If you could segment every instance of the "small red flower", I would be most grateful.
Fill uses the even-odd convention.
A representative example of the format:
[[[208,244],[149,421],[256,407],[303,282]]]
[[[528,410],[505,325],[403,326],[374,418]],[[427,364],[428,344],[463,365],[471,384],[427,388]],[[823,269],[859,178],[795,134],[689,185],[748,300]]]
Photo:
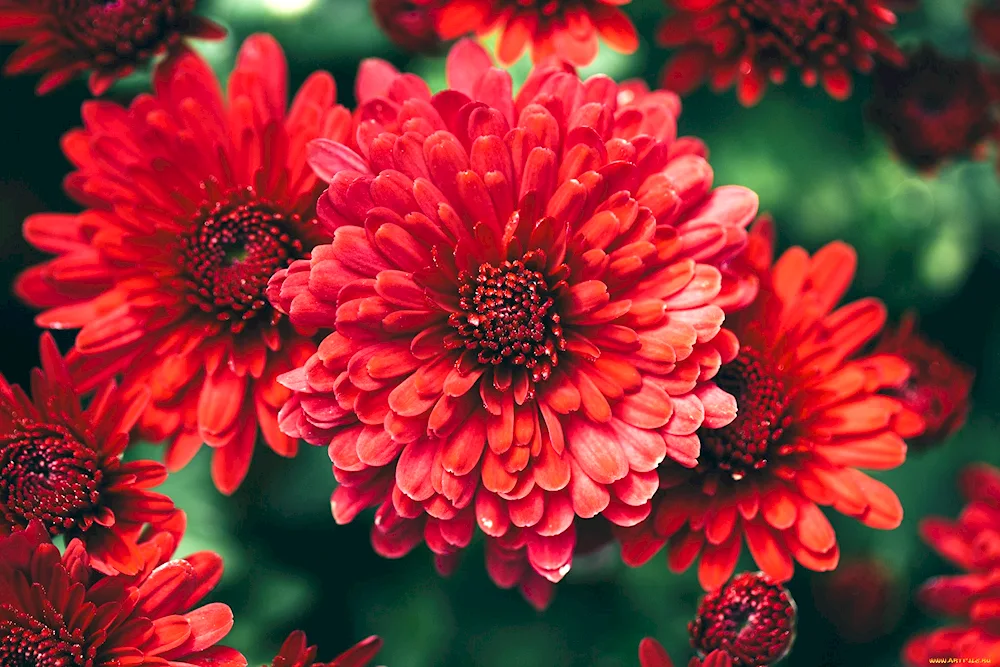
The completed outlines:
[[[940,518],[923,519],[920,526],[923,539],[940,555],[967,573],[938,577],[925,583],[918,595],[919,602],[931,612],[961,620],[959,624],[916,636],[903,649],[903,659],[907,667],[923,666],[938,658],[972,659],[994,663],[1000,660],[1000,470],[990,465],[979,464],[968,467],[960,477],[959,484],[968,503],[956,521]]]
[[[38,522],[53,536],[64,535],[69,539],[79,538],[88,552],[93,568],[108,574],[137,574],[142,563],[137,543],[143,525],[163,526],[177,513],[170,498],[149,490],[166,480],[166,468],[152,461],[122,462],[121,457],[129,441],[128,432],[148,402],[149,390],[124,398],[111,381],[100,388],[85,411],[81,406],[81,397],[74,391],[66,365],[50,335],[44,334],[40,343],[42,368],[33,371],[30,398],[18,385],[10,385],[0,374],[0,536],[24,529],[33,521]]]
[[[372,11],[380,27],[393,42],[405,49],[417,52],[435,52],[443,43],[437,32],[437,14],[444,0],[371,0]]]
[[[366,667],[374,658],[382,646],[382,640],[376,636],[369,637],[335,658],[331,663],[316,663],[317,646],[308,646],[306,635],[300,631],[295,631],[289,635],[272,663],[271,667]]]
[[[970,15],[970,23],[975,38],[978,43],[994,54],[1000,54],[1000,3],[995,0],[982,0],[981,2],[973,6]]]
[[[296,325],[332,330],[306,365],[280,378],[296,394],[280,413],[282,430],[328,448],[339,485],[333,496],[334,517],[345,524],[367,507],[378,506],[373,541],[380,554],[399,557],[424,540],[439,556],[450,556],[470,542],[475,526],[496,541],[487,550],[489,568],[498,584],[512,586],[532,571],[554,583],[567,573],[576,544],[576,518],[602,517],[629,526],[645,518],[658,483],[656,469],[667,457],[694,467],[699,451],[698,426],[722,426],[735,416],[734,401],[711,381],[718,367],[736,353],[737,343],[721,326],[725,309],[752,300],[757,283],[728,264],[745,244],[745,227],[757,212],[757,197],[742,187],[711,189],[712,172],[698,142],[676,138],[677,96],[618,85],[603,75],[584,81],[558,63],[537,68],[514,99],[510,77],[470,40],[454,47],[447,63],[451,88],[432,97],[424,81],[370,61],[359,74],[359,154],[334,141],[313,142],[312,165],[332,185],[317,205],[320,217],[336,230],[334,240],[275,276],[270,295]]]
[[[910,55],[904,67],[882,62],[875,70],[873,94],[867,109],[869,119],[884,132],[897,154],[916,169],[927,171],[932,170],[947,159],[966,156],[982,157],[986,143],[998,127],[993,105],[989,76],[976,60],[952,58],[941,54],[931,46],[926,45]]]
[[[196,0],[106,0],[98,2],[73,0],[0,0],[0,42],[24,42],[7,62],[5,68],[6,74],[43,73],[36,92],[44,94],[65,84],[84,72],[90,71],[89,88],[93,95],[101,95],[115,82],[164,52],[177,49],[185,38],[220,39],[227,34],[222,27],[194,13]]]
[[[688,625],[692,645],[702,656],[718,650],[725,650],[730,656],[734,667],[765,667],[781,660],[790,650],[795,637],[796,606],[787,590],[762,573],[742,573],[719,590],[705,595],[700,603],[696,618]]]
[[[501,63],[508,65],[518,60],[530,45],[533,62],[539,62],[550,56],[557,56],[579,66],[590,64],[598,53],[600,38],[613,49],[626,54],[634,52],[639,44],[635,28],[619,6],[628,4],[631,0],[438,0],[437,23],[440,36],[448,40],[473,32],[483,34],[498,28],[500,33],[496,54]]]
[[[816,575],[813,580],[813,595],[817,609],[835,628],[839,638],[854,643],[869,643],[890,633],[898,624],[904,608],[901,589],[897,578],[884,563],[869,559],[862,559],[842,564],[832,572]]]
[[[776,84],[784,83],[789,68],[799,69],[804,84],[812,86],[819,82],[833,98],[844,99],[851,94],[853,69],[865,73],[871,71],[876,58],[902,63],[902,54],[885,32],[897,21],[883,0],[665,0],[677,11],[660,27],[659,38],[660,43],[681,49],[664,71],[664,86],[683,94],[692,90],[706,80],[718,91],[735,84],[738,100],[747,107],[756,104],[764,94],[769,81]]]
[[[664,648],[654,639],[646,637],[639,644],[639,655],[640,667],[673,667],[674,664]],[[689,662],[687,667],[733,667],[733,663],[729,654],[722,650],[714,650],[703,659],[692,657]]]
[[[911,373],[906,383],[888,392],[898,399],[910,413],[909,417],[915,424],[922,423],[924,430],[922,435],[908,440],[912,446],[925,447],[939,443],[954,434],[964,425],[969,409],[969,395],[975,376],[974,370],[955,360],[944,349],[923,337],[917,329],[915,313],[905,314],[896,329],[886,331],[875,348],[879,352],[898,355],[910,363]]]
[[[171,471],[183,467],[206,441],[214,450],[213,479],[221,492],[234,492],[248,470],[259,430],[274,452],[293,457],[298,442],[277,430],[277,411],[290,394],[274,377],[303,363],[316,348],[310,338],[295,331],[286,317],[269,306],[264,290],[271,275],[331,236],[315,220],[315,201],[322,187],[305,162],[306,143],[319,136],[348,140],[351,124],[349,111],[335,104],[335,81],[326,72],[313,73],[287,108],[287,71],[282,51],[272,37],[258,34],[243,44],[225,96],[208,65],[189,51],[166,62],[156,71],[153,95],[140,95],[127,110],[112,103],[89,102],[82,107],[85,127],[66,134],[62,147],[77,169],[65,182],[70,195],[89,209],[78,215],[39,214],[24,222],[27,241],[57,257],[20,275],[15,291],[29,303],[46,309],[37,319],[39,326],[63,329],[81,328],[69,360],[73,377],[85,390],[120,374],[124,397],[152,390],[152,399],[139,421],[140,435],[155,442],[169,439],[165,461]]]
[[[139,543],[141,565],[136,575],[105,576],[93,569],[90,557],[79,540],[72,540],[61,557],[41,523],[34,522],[25,530],[0,538],[0,664],[39,667],[138,665],[158,665],[162,667],[246,667],[248,661],[234,649],[218,645],[234,624],[230,607],[219,603],[197,606],[222,578],[221,557],[208,551],[172,560],[178,536],[183,533],[183,514],[177,513],[172,533],[154,533]]]
[[[761,271],[761,293],[751,306],[726,319],[742,345],[735,360],[721,369],[716,382],[736,397],[740,412],[733,422],[719,429],[707,425],[698,431],[702,446],[697,466],[690,470],[672,464],[660,467],[660,488],[653,517],[634,528],[618,528],[625,561],[636,566],[650,559],[669,539],[669,567],[682,572],[700,558],[699,579],[705,590],[717,590],[734,572],[744,538],[758,566],[778,582],[788,580],[793,574],[793,558],[812,571],[835,569],[840,555],[835,534],[820,506],[829,506],[874,528],[893,529],[903,520],[899,500],[889,487],[857,469],[892,469],[905,461],[905,438],[920,434],[901,401],[884,393],[905,385],[910,370],[904,359],[890,354],[859,354],[881,330],[887,314],[878,300],[865,299],[834,309],[853,279],[857,256],[849,245],[834,242],[812,256],[800,248],[791,248],[775,263],[771,257],[773,231],[769,225],[756,225],[747,257]]]

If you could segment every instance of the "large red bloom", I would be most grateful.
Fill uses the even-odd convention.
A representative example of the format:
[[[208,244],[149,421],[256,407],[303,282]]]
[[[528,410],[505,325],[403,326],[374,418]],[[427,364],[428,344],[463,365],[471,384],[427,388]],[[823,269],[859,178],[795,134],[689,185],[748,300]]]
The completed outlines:
[[[972,58],[960,59],[943,55],[931,46],[926,45],[910,55],[904,67],[881,63],[875,70],[873,93],[867,109],[867,116],[884,132],[898,156],[919,170],[931,170],[951,158],[983,155],[987,140],[994,134],[998,126],[994,108],[995,95],[989,75],[983,66]]]
[[[674,664],[661,644],[654,639],[647,637],[640,642],[639,649],[639,657],[640,667],[674,667]],[[703,659],[692,657],[688,663],[687,667],[733,667],[731,656],[723,650],[714,650]]]
[[[222,561],[216,553],[204,552],[171,561],[177,539],[173,533],[153,533],[140,543],[141,567],[136,575],[103,576],[93,569],[90,557],[78,539],[70,542],[63,555],[49,541],[44,527],[35,521],[25,530],[0,538],[0,664],[39,667],[113,667],[125,665],[157,665],[161,667],[246,667],[248,661],[234,649],[217,645],[234,625],[230,607],[219,603],[197,606],[222,577]],[[183,533],[183,514],[176,515],[175,533]]]
[[[922,606],[935,613],[961,620],[959,624],[916,636],[904,647],[903,658],[906,665],[913,667],[926,665],[934,658],[955,658],[997,662],[1000,658],[1000,469],[980,463],[966,469],[960,479],[960,487],[969,503],[956,521],[939,518],[925,519],[921,524],[921,532],[924,539],[937,553],[967,573],[959,575],[943,576],[926,582],[918,595]]]
[[[878,343],[875,351],[898,355],[909,363],[911,372],[906,383],[889,391],[912,413],[911,419],[923,421],[924,431],[919,437],[909,439],[910,446],[925,447],[939,443],[957,432],[965,423],[969,408],[969,395],[975,376],[974,370],[951,357],[946,350],[922,336],[916,325],[916,315],[912,312],[906,314],[895,329],[887,330]]]
[[[628,4],[631,0],[436,0],[435,16],[440,37],[449,40],[471,32],[486,33],[498,28],[500,32],[496,55],[503,64],[512,64],[530,46],[532,59],[537,62],[554,55],[580,66],[590,64],[598,54],[600,38],[616,51],[631,53],[639,46],[635,28],[619,6]]]
[[[830,95],[838,99],[849,97],[852,86],[851,71],[856,70],[867,73],[872,69],[876,58],[902,63],[902,55],[885,31],[897,21],[884,0],[665,0],[677,11],[663,25],[659,33],[661,43],[681,49],[664,72],[664,86],[684,94],[708,79],[714,89],[721,90],[735,84],[739,101],[746,106],[756,104],[764,94],[769,81],[776,84],[784,82],[789,68],[799,69],[804,83],[810,86],[820,82]]]
[[[865,299],[834,309],[853,279],[856,261],[855,251],[844,243],[832,243],[811,256],[801,248],[792,248],[771,265],[771,226],[758,224],[752,236],[750,258],[762,273],[760,295],[751,307],[736,314],[730,321],[741,345],[737,358],[722,368],[716,381],[737,397],[739,416],[724,428],[703,427],[699,432],[703,448],[696,468],[689,470],[676,465],[662,466],[656,514],[638,527],[619,531],[626,563],[643,564],[669,539],[669,567],[682,572],[700,557],[699,580],[708,591],[720,587],[734,571],[744,538],[759,567],[779,582],[791,578],[794,559],[811,570],[830,570],[837,566],[839,552],[834,531],[820,507],[827,505],[874,528],[894,529],[903,518],[900,503],[890,488],[857,469],[892,469],[905,461],[905,437],[919,434],[920,422],[912,420],[900,401],[884,392],[904,385],[910,369],[904,359],[890,354],[858,354],[878,334],[887,316],[878,300]]]
[[[63,85],[84,72],[90,71],[89,87],[92,94],[101,95],[116,81],[165,51],[176,49],[186,37],[218,39],[225,35],[225,30],[210,20],[194,14],[196,0],[146,0],[142,2],[127,0],[0,0],[0,42],[24,42],[5,64],[7,74],[42,73],[43,77],[37,87],[38,94],[43,94]]]
[[[513,100],[510,77],[469,40],[454,47],[447,64],[451,88],[433,96],[416,76],[396,74],[387,63],[369,62],[360,74],[359,154],[330,140],[313,143],[312,165],[332,186],[317,204],[320,217],[336,229],[334,241],[273,279],[272,299],[299,325],[332,330],[306,365],[280,379],[296,394],[280,415],[283,431],[329,449],[339,487],[332,498],[335,519],[347,523],[366,507],[379,506],[373,538],[378,552],[398,557],[423,540],[442,557],[468,544],[476,525],[493,539],[490,572],[507,586],[522,582],[524,555],[538,574],[557,582],[569,568],[576,540],[575,517],[602,516],[623,526],[645,518],[658,483],[656,469],[667,457],[694,467],[699,453],[698,426],[723,426],[735,417],[735,401],[710,380],[738,350],[734,336],[722,329],[723,309],[751,300],[757,287],[726,264],[745,244],[745,227],[757,211],[756,195],[736,186],[711,191],[712,173],[696,141],[676,139],[677,96],[618,85],[601,75],[584,82],[559,63],[538,67]]]
[[[289,635],[272,663],[271,667],[366,667],[374,658],[380,649],[382,644],[381,640],[376,636],[369,637],[335,658],[331,663],[316,663],[317,646],[308,646],[305,633],[299,631],[295,631]]]
[[[15,289],[27,302],[47,309],[36,320],[42,327],[81,328],[70,361],[74,377],[85,390],[120,373],[125,396],[152,389],[152,400],[138,423],[144,438],[169,441],[165,459],[169,469],[182,468],[205,442],[215,449],[212,475],[219,489],[228,493],[238,487],[249,466],[259,426],[269,446],[283,456],[295,455],[297,443],[277,430],[277,411],[289,394],[273,378],[300,364],[316,349],[308,338],[297,334],[284,316],[269,306],[264,293],[270,275],[307,254],[314,243],[331,238],[315,221],[315,200],[322,188],[305,161],[306,143],[319,136],[347,140],[351,124],[349,111],[335,104],[335,83],[326,72],[313,73],[287,109],[287,75],[281,47],[269,36],[254,36],[242,47],[225,99],[209,66],[190,51],[170,60],[156,71],[154,95],[139,96],[127,110],[110,103],[84,104],[85,128],[67,133],[62,145],[77,169],[66,181],[68,193],[89,209],[78,215],[40,214],[25,221],[25,236],[34,246],[59,256],[22,274]]]
[[[31,398],[17,385],[10,386],[0,374],[0,536],[24,529],[33,521],[39,522],[51,536],[61,535],[82,540],[94,568],[106,573],[137,574],[143,562],[136,542],[145,523],[164,526],[177,511],[169,497],[148,490],[166,480],[166,470],[161,464],[150,461],[121,462],[121,455],[129,442],[128,433],[149,399],[148,390],[124,399],[111,381],[103,385],[84,411],[80,396],[74,391],[66,365],[50,335],[46,334],[41,339],[41,367],[32,373]]]

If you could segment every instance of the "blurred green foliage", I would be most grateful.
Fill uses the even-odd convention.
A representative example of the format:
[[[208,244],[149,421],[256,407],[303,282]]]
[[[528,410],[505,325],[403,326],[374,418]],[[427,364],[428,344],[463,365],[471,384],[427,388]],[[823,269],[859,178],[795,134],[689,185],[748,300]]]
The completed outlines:
[[[328,507],[333,481],[325,450],[305,446],[296,460],[284,460],[261,448],[247,482],[232,498],[222,497],[211,485],[206,451],[164,487],[190,515],[183,553],[211,548],[225,556],[227,572],[214,597],[232,605],[238,622],[229,640],[258,665],[269,661],[290,629],[304,628],[327,660],[368,634],[379,633],[387,641],[379,662],[395,667],[485,667],[634,667],[638,640],[650,634],[663,642],[679,664],[687,664],[686,628],[701,592],[693,575],[671,576],[662,555],[642,569],[626,569],[612,550],[577,560],[548,611],[539,615],[514,592],[497,590],[485,575],[481,545],[471,547],[457,573],[447,580],[438,577],[424,548],[397,562],[375,557],[367,541],[368,514],[348,527],[335,527]],[[686,99],[680,130],[703,138],[711,148],[717,183],[744,183],[759,192],[763,208],[777,218],[782,245],[800,244],[812,250],[837,237],[856,245],[861,260],[853,295],[872,294],[885,299],[894,313],[911,306],[921,310],[925,327],[980,372],[971,424],[953,440],[882,476],[899,494],[908,515],[901,529],[884,534],[835,518],[844,557],[875,555],[912,586],[949,569],[916,538],[917,519],[928,514],[954,515],[961,505],[954,486],[957,469],[970,460],[1000,461],[996,440],[1000,387],[1000,335],[996,291],[1000,275],[1000,193],[994,163],[950,165],[929,179],[896,162],[880,137],[862,121],[868,82],[860,77],[854,98],[841,104],[794,82],[770,91],[758,108],[741,109],[732,94],[700,91]],[[207,0],[203,11],[232,30],[224,42],[197,45],[222,77],[228,73],[240,41],[251,32],[271,31],[285,47],[296,85],[317,67],[330,70],[338,80],[340,101],[351,104],[354,74],[361,59],[380,56],[425,77],[435,89],[444,86],[442,58],[410,57],[394,48],[376,29],[364,0]],[[38,101],[23,80],[12,83],[1,121],[6,143],[0,164],[5,280],[39,258],[18,239],[20,218],[37,210],[73,210],[57,188],[68,166],[58,155],[57,135],[78,123],[78,104],[86,96],[82,84]],[[788,667],[893,667],[905,636],[934,622],[908,603],[900,628],[888,638],[867,646],[844,645],[813,608],[809,574],[800,568],[791,586],[801,612],[799,638]],[[926,1],[926,9],[904,17],[898,33],[904,44],[928,39],[955,55],[970,52],[965,0]],[[642,32],[642,49],[630,59],[605,51],[585,73],[604,72],[616,78],[643,77],[653,83],[668,54],[651,41],[662,8],[659,0],[636,0],[627,8]],[[37,351],[28,313],[8,298],[9,350],[33,360]],[[119,84],[111,94],[123,102],[149,85],[143,72]],[[157,457],[157,448],[143,445],[129,455]],[[512,69],[521,81],[530,65],[525,60]]]

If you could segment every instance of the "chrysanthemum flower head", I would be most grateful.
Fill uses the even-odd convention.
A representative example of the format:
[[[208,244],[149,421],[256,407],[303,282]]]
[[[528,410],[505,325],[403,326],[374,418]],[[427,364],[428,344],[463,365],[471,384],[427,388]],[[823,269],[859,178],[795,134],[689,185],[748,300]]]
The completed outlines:
[[[684,94],[707,80],[716,91],[735,85],[738,101],[747,106],[756,104],[763,96],[769,83],[781,84],[785,81],[789,69],[799,70],[803,82],[810,87],[819,82],[833,98],[844,99],[852,93],[852,71],[870,72],[877,58],[902,63],[902,55],[886,32],[897,21],[884,0],[665,0],[676,11],[660,28],[659,42],[680,49],[664,71],[664,86]]]
[[[298,443],[277,429],[277,412],[290,393],[274,381],[277,375],[301,364],[316,347],[267,302],[265,288],[272,273],[307,255],[313,244],[331,237],[315,220],[315,203],[322,186],[305,163],[306,144],[317,136],[348,140],[351,124],[349,111],[335,104],[335,84],[325,71],[311,75],[288,108],[286,62],[278,44],[268,35],[249,37],[241,49],[225,97],[208,65],[191,51],[169,60],[156,71],[153,94],[139,96],[127,110],[112,103],[90,102],[83,105],[84,128],[66,134],[62,147],[77,169],[65,180],[68,193],[88,209],[77,215],[38,214],[26,220],[24,230],[29,243],[58,257],[23,273],[15,291],[29,303],[46,309],[36,320],[44,328],[81,328],[69,361],[75,381],[85,390],[120,374],[124,396],[152,390],[152,399],[138,422],[141,435],[152,441],[169,440],[165,460],[170,469],[181,468],[206,441],[214,450],[213,477],[220,491],[232,492],[246,475],[259,431],[274,452],[293,456]]]
[[[890,391],[912,413],[907,417],[915,423],[923,423],[923,433],[918,437],[909,439],[910,446],[925,447],[940,443],[962,428],[969,412],[969,396],[975,377],[974,370],[959,362],[940,346],[929,340],[918,331],[915,312],[904,315],[898,326],[885,332],[876,347],[876,351],[898,355],[909,363],[911,372],[905,384]]]
[[[787,590],[763,573],[743,573],[734,578],[719,590],[706,594],[700,603],[696,617],[688,626],[692,646],[703,656],[721,650],[728,654],[734,667],[766,667],[779,661],[789,653],[795,637],[796,605]]]
[[[438,32],[443,39],[449,40],[473,32],[483,34],[498,29],[497,57],[504,65],[516,62],[528,48],[535,63],[554,55],[578,66],[590,64],[597,55],[601,39],[613,49],[625,53],[633,53],[638,45],[637,33],[630,20],[619,7],[628,4],[631,0],[436,0],[436,14]]]
[[[938,554],[963,570],[965,574],[936,577],[925,583],[917,596],[921,605],[933,613],[959,620],[956,624],[916,636],[903,649],[903,662],[909,667],[928,664],[933,659],[970,659],[990,662],[1000,660],[1000,470],[990,465],[979,464],[968,467],[960,477],[960,486],[968,503],[956,521],[936,517],[923,520],[921,524],[921,536]]]
[[[468,543],[476,526],[495,541],[510,568],[493,575],[511,585],[519,580],[525,555],[535,573],[556,582],[568,571],[576,540],[575,518],[603,517],[629,526],[647,517],[660,463],[669,458],[694,467],[699,454],[698,427],[726,425],[735,416],[735,401],[711,381],[718,367],[738,352],[734,336],[722,329],[723,307],[752,299],[757,284],[729,263],[746,242],[745,227],[756,213],[757,197],[741,187],[711,189],[712,172],[697,141],[676,139],[677,96],[617,84],[603,75],[583,81],[559,62],[537,68],[516,97],[509,77],[472,41],[454,47],[448,61],[450,88],[433,96],[421,80],[374,61],[364,64],[359,78],[358,151],[328,140],[312,143],[312,165],[332,185],[318,203],[319,216],[336,230],[333,243],[315,248],[311,260],[297,262],[272,280],[272,299],[297,324],[332,331],[304,366],[280,378],[296,394],[280,414],[283,432],[329,448],[339,486],[332,499],[336,521],[349,522],[365,507],[378,506],[374,544],[383,555],[402,555],[422,541],[445,557]]]
[[[640,667],[675,667],[665,649],[654,639],[647,637],[640,642],[639,649],[639,657]],[[692,657],[686,667],[733,667],[733,663],[729,654],[722,650],[714,650],[702,659],[697,657]]]
[[[884,62],[875,69],[873,94],[867,109],[868,116],[886,135],[896,153],[915,168],[926,171],[932,170],[948,159],[962,157],[982,157],[987,140],[995,133],[998,126],[994,106],[995,97],[989,75],[979,63],[971,58],[959,59],[943,55],[931,46],[926,45],[909,55],[903,67]]]
[[[374,658],[382,646],[382,640],[376,636],[369,637],[335,658],[331,663],[316,663],[317,646],[309,646],[305,634],[300,631],[293,631],[283,644],[278,654],[273,661],[271,667],[366,667]]]
[[[669,567],[681,572],[699,560],[699,581],[708,590],[718,589],[733,573],[744,539],[759,567],[778,582],[792,576],[793,559],[811,570],[831,570],[840,557],[835,532],[820,507],[829,506],[874,528],[894,529],[903,518],[899,500],[889,487],[858,469],[892,469],[905,461],[905,437],[918,436],[921,423],[913,421],[900,400],[885,392],[904,386],[910,372],[907,362],[897,355],[860,352],[880,331],[887,317],[882,303],[867,298],[837,308],[853,277],[856,257],[852,247],[834,242],[811,256],[801,248],[792,248],[772,263],[770,225],[757,225],[752,236],[749,259],[761,271],[761,293],[751,306],[726,319],[741,343],[735,359],[719,371],[718,385],[736,397],[740,412],[734,421],[718,429],[706,423],[698,432],[703,447],[695,469],[662,465],[655,515],[637,527],[619,530],[625,561],[637,566],[650,558],[669,540]]]
[[[92,95],[101,95],[115,82],[162,53],[178,48],[185,38],[220,39],[226,34],[224,29],[208,19],[194,14],[196,0],[105,0],[101,2],[56,0],[0,0],[0,41],[24,43],[6,62],[6,74],[39,73],[43,75],[37,87],[38,94],[44,94],[65,84],[85,72],[90,72],[89,87]]]
[[[141,566],[135,575],[104,576],[92,568],[92,560],[80,540],[72,540],[61,556],[40,522],[32,522],[27,529],[0,538],[0,664],[42,667],[133,665],[160,665],[164,667],[188,667],[195,665],[218,667],[246,667],[248,661],[236,650],[218,645],[234,624],[230,608],[220,602],[198,606],[222,576],[222,561],[216,553],[204,552],[172,560],[179,533],[183,533],[183,514],[176,515],[172,532],[149,533],[140,543]]]
[[[168,497],[150,490],[166,480],[164,465],[150,461],[120,461],[129,440],[128,433],[149,400],[149,391],[138,392],[126,399],[111,381],[103,384],[84,410],[63,359],[49,333],[41,339],[41,368],[32,372],[30,398],[18,385],[10,385],[0,374],[0,535],[10,535],[37,521],[51,536],[65,535],[68,539],[79,538],[88,553],[93,567],[105,573],[137,574],[142,562],[137,541],[144,525],[167,526],[177,511]]]

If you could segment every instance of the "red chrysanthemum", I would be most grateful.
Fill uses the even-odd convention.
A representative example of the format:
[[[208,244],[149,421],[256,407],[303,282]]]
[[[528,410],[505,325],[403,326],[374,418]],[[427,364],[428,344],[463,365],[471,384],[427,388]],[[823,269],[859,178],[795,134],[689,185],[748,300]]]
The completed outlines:
[[[272,663],[271,667],[366,667],[374,658],[380,649],[382,644],[381,639],[376,636],[369,637],[335,658],[332,662],[324,663],[316,663],[317,647],[308,645],[306,635],[300,631],[295,631],[289,635]]]
[[[840,639],[855,643],[869,643],[890,633],[899,622],[903,611],[902,592],[896,575],[883,563],[870,559],[860,559],[841,564],[832,572],[815,575],[812,588],[815,604],[820,614],[834,626]]]
[[[619,7],[632,0],[437,0],[436,16],[438,32],[442,38],[448,40],[473,32],[483,34],[497,29],[500,33],[496,54],[501,63],[508,65],[518,60],[529,47],[533,61],[538,62],[551,56],[558,56],[577,66],[589,65],[597,55],[601,38],[613,49],[626,54],[634,52],[638,45],[637,33],[631,21]]]
[[[780,661],[790,650],[795,637],[796,606],[787,590],[762,573],[742,573],[716,592],[709,593],[703,597],[695,619],[688,625],[692,645],[702,656],[721,649],[729,655],[734,667],[766,667]]]
[[[33,521],[39,522],[52,536],[63,535],[82,540],[94,568],[109,574],[137,574],[142,563],[136,542],[144,525],[165,525],[177,511],[169,497],[148,490],[166,480],[166,468],[152,461],[121,462],[121,455],[129,442],[128,433],[149,399],[149,390],[124,398],[110,381],[100,388],[85,411],[81,406],[81,397],[75,392],[65,363],[49,333],[41,339],[41,369],[34,370],[31,380],[32,397],[0,375],[0,536],[24,529]]]
[[[957,432],[965,423],[969,408],[969,395],[975,376],[974,370],[955,360],[942,348],[922,336],[916,327],[916,316],[913,312],[905,314],[896,329],[886,331],[876,347],[876,351],[900,356],[909,363],[911,371],[906,383],[889,391],[894,396],[912,413],[911,419],[923,421],[924,434],[909,440],[910,446],[925,447],[939,443]]]
[[[924,519],[920,525],[922,537],[937,553],[967,573],[959,575],[944,576],[929,580],[921,589],[918,598],[923,607],[934,613],[962,620],[959,625],[947,627],[914,637],[903,649],[903,661],[909,667],[925,666],[933,659],[952,658],[994,663],[1000,660],[1000,469],[984,464],[970,466],[963,472],[959,484],[968,503],[956,522],[941,518]]]
[[[216,602],[195,608],[222,577],[222,561],[216,553],[204,552],[171,561],[178,538],[169,533],[153,533],[140,543],[141,566],[137,575],[104,576],[93,569],[91,559],[80,541],[72,539],[62,556],[50,541],[43,526],[35,521],[25,530],[0,538],[0,664],[7,666],[56,667],[114,667],[126,665],[157,665],[161,667],[246,667],[248,661],[234,649],[217,645],[234,625],[230,607]],[[175,533],[183,533],[183,515],[177,513]]]
[[[976,41],[994,54],[1000,54],[1000,3],[995,0],[984,0],[972,7],[970,15],[970,24]]]
[[[926,45],[909,55],[906,65],[881,64],[875,69],[873,93],[867,109],[868,118],[885,133],[896,153],[904,160],[919,170],[932,170],[947,159],[967,156],[982,157],[987,141],[997,129],[997,119],[994,112],[990,78],[982,66],[973,59],[960,59],[944,56],[931,46]]]
[[[639,649],[639,657],[640,667],[675,667],[665,649],[654,639],[647,637],[640,642]],[[703,659],[692,657],[688,663],[687,667],[733,667],[733,663],[729,654],[722,650],[714,650]]]
[[[92,95],[101,95],[115,82],[162,53],[179,47],[185,38],[218,39],[225,36],[225,30],[213,22],[194,13],[196,0],[102,0],[0,0],[0,42],[24,42],[7,62],[5,68],[6,74],[43,73],[36,92],[44,94],[65,84],[86,71],[90,71],[89,87]]]
[[[259,426],[268,445],[280,455],[293,456],[298,442],[277,430],[277,412],[290,393],[274,381],[277,375],[304,363],[316,346],[268,304],[264,291],[272,273],[307,255],[314,244],[331,238],[315,220],[315,200],[323,188],[305,162],[306,143],[320,136],[348,140],[351,114],[335,102],[335,82],[325,71],[312,74],[287,110],[287,74],[281,49],[271,36],[252,36],[242,47],[225,99],[209,66],[190,51],[166,62],[156,71],[154,95],[140,95],[127,110],[111,103],[86,103],[82,109],[86,128],[67,133],[62,146],[77,169],[66,181],[68,193],[89,209],[78,215],[40,214],[27,219],[24,230],[29,243],[59,256],[20,275],[15,290],[27,302],[47,309],[36,320],[41,327],[81,329],[69,361],[74,378],[85,389],[120,374],[125,397],[152,388],[152,400],[139,421],[141,435],[155,441],[170,439],[165,460],[169,469],[184,467],[204,441],[214,448],[213,477],[218,488],[227,494],[238,487],[249,467]]]
[[[886,317],[884,306],[876,299],[865,299],[834,309],[852,281],[857,259],[851,246],[834,242],[812,256],[799,247],[791,249],[772,265],[770,224],[755,226],[748,257],[761,272],[761,293],[752,306],[726,319],[742,344],[736,359],[721,369],[716,382],[737,397],[738,418],[723,428],[704,427],[698,432],[702,445],[698,466],[691,471],[675,465],[662,466],[655,515],[637,527],[619,530],[625,561],[636,566],[650,559],[669,539],[669,567],[682,572],[700,558],[699,581],[708,590],[718,589],[733,573],[744,538],[758,566],[779,582],[791,578],[794,559],[811,570],[833,570],[839,557],[836,535],[820,507],[827,505],[874,528],[891,529],[899,525],[903,509],[891,489],[856,468],[890,469],[904,462],[906,451],[904,437],[917,436],[919,428],[899,400],[884,391],[904,386],[910,370],[904,359],[890,354],[858,354],[880,332]]]
[[[745,245],[745,228],[757,210],[757,196],[738,186],[711,190],[712,172],[697,141],[676,139],[677,97],[618,85],[603,75],[584,81],[559,63],[538,67],[514,100],[509,77],[472,41],[453,48],[447,65],[451,88],[432,96],[422,80],[369,61],[359,75],[359,154],[334,141],[314,141],[311,162],[332,185],[317,205],[320,218],[336,229],[334,243],[315,248],[311,261],[298,261],[273,279],[272,299],[298,325],[333,330],[306,365],[280,379],[296,394],[280,415],[283,431],[329,449],[339,487],[332,498],[335,519],[348,523],[365,507],[380,506],[372,539],[382,555],[401,556],[422,541],[445,558],[470,542],[475,525],[495,540],[487,550],[491,574],[506,587],[525,581],[527,561],[543,577],[556,582],[568,571],[576,539],[575,518],[601,515],[622,526],[643,520],[658,484],[656,468],[668,457],[693,467],[699,454],[698,426],[723,426],[735,417],[735,401],[711,381],[718,367],[736,354],[737,342],[722,326],[723,309],[749,302],[756,292],[756,277],[743,275],[727,262]]]
[[[437,13],[444,0],[371,0],[371,10],[378,24],[389,38],[399,46],[410,51],[421,52],[435,52],[442,44],[442,40],[437,31]]]
[[[665,0],[677,11],[660,27],[659,38],[660,43],[681,49],[664,71],[664,86],[684,94],[707,80],[715,90],[722,90],[735,84],[738,100],[749,107],[761,99],[769,82],[777,84],[783,83],[790,68],[798,69],[805,84],[812,87],[819,81],[832,97],[843,100],[851,94],[853,71],[870,72],[877,58],[902,63],[902,55],[885,31],[897,21],[883,0]]]

